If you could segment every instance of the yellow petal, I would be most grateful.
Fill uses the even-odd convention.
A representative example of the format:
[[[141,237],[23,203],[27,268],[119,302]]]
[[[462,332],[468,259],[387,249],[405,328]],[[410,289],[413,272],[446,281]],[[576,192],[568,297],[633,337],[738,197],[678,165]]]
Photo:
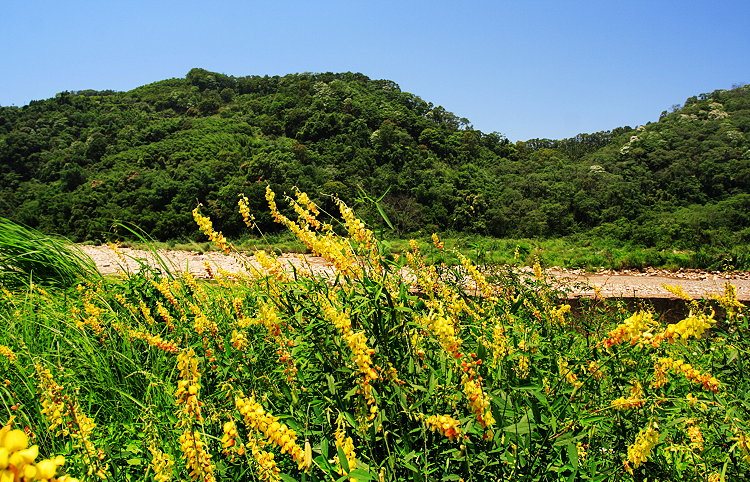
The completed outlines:
[[[36,464],[37,472],[37,478],[45,479],[49,479],[55,476],[57,468],[57,464],[52,459],[46,459],[41,461]]]
[[[39,446],[35,445],[30,448],[18,451],[12,454],[9,459],[9,463],[19,469],[24,466],[33,462],[38,455],[38,447]]]
[[[7,433],[9,433],[11,429],[11,425],[9,422],[7,425],[3,426],[0,430],[0,446],[3,446]]]
[[[21,430],[15,429],[17,430],[12,430],[6,434],[4,444],[10,453],[26,448],[28,444],[28,436]]]
[[[33,465],[26,465],[24,468],[23,472],[25,480],[35,480],[36,478],[37,472],[37,468]]]

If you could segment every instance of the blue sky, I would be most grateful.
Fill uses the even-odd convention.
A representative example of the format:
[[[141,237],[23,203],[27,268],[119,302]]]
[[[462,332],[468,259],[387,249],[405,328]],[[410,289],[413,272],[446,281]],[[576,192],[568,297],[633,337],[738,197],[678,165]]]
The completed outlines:
[[[0,105],[22,105],[64,90],[97,89],[126,90],[161,79],[184,76],[192,66],[237,76],[354,70],[375,78],[394,80],[405,90],[469,119],[475,127],[487,132],[497,131],[514,140],[538,137],[558,138],[657,120],[661,112],[695,94],[750,82],[750,0],[719,1],[572,1],[359,1],[157,1],[3,0],[0,10]]]

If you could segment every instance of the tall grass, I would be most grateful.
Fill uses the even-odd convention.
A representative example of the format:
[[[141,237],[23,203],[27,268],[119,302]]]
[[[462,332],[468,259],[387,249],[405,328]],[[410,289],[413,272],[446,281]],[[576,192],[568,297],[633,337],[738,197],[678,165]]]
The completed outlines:
[[[671,324],[652,311],[629,312],[623,307],[606,310],[596,300],[573,316],[561,293],[550,288],[540,268],[533,279],[520,278],[513,269],[498,275],[498,283],[492,286],[466,257],[454,251],[455,264],[431,263],[413,242],[401,257],[389,256],[351,212],[341,208],[348,236],[338,235],[314,219],[313,205],[300,195],[296,200],[297,221],[291,221],[272,208],[272,213],[313,251],[327,257],[340,268],[335,276],[316,275],[303,269],[284,272],[281,260],[267,254],[253,277],[216,273],[212,281],[198,282],[190,276],[144,270],[116,279],[96,279],[73,289],[0,291],[0,423],[11,417],[30,430],[42,453],[65,455],[68,473],[111,481],[226,480],[323,481],[654,480],[746,480],[750,475],[750,386],[744,363],[750,354],[747,317],[730,288],[715,301],[725,308],[719,317],[708,303],[691,302],[691,316]],[[44,378],[52,376],[60,388],[51,397]],[[448,257],[440,240],[434,239],[435,249]]]
[[[71,286],[83,279],[93,279],[99,275],[92,260],[64,239],[44,234],[32,229],[17,224],[5,218],[0,217],[0,285],[8,287],[24,286],[33,283],[41,285],[62,287]]]

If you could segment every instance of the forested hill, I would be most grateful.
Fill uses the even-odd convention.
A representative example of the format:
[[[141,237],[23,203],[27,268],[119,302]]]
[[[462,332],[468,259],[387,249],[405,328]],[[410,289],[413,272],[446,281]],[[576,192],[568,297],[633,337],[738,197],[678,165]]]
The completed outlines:
[[[63,234],[77,240],[100,240],[109,236],[113,221],[133,222],[160,240],[195,235],[190,212],[200,201],[226,235],[237,236],[245,231],[235,208],[238,192],[249,196],[262,229],[275,230],[264,208],[263,190],[269,182],[277,192],[290,192],[294,185],[316,197],[321,205],[331,207],[330,194],[336,194],[355,206],[372,223],[382,222],[372,203],[362,200],[384,196],[382,204],[399,232],[456,230],[501,236],[559,236],[582,232],[658,246],[693,247],[704,244],[725,245],[750,242],[750,90],[747,86],[688,99],[684,106],[637,130],[628,127],[561,140],[536,139],[512,144],[499,133],[486,134],[472,128],[470,122],[401,89],[395,83],[352,73],[233,77],[193,68],[184,79],[164,80],[126,92],[96,91],[67,92],[23,107],[0,107],[0,215],[48,232]]]

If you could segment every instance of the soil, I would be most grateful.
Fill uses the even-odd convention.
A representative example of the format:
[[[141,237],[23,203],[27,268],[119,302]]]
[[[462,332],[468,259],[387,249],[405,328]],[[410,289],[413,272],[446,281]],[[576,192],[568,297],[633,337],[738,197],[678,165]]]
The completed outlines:
[[[555,283],[572,287],[571,297],[639,298],[675,298],[663,285],[677,285],[694,298],[705,298],[724,291],[725,284],[730,281],[736,288],[739,300],[750,301],[750,272],[713,272],[694,270],[669,271],[650,268],[644,271],[625,270],[621,271],[605,270],[593,273],[576,270],[550,268],[545,272]],[[176,250],[159,250],[158,255],[172,271],[189,271],[196,277],[207,278],[221,270],[232,273],[252,271],[256,266],[252,256],[225,255],[218,252],[199,252]],[[120,255],[108,246],[78,246],[93,259],[101,273],[105,275],[115,275],[127,272],[136,272],[143,263],[158,268],[159,264],[152,252],[127,248],[118,248]],[[287,255],[280,256],[281,264],[299,269],[308,269],[315,273],[332,274],[334,270],[324,259],[309,255]],[[523,272],[531,273],[531,268],[523,268]]]

